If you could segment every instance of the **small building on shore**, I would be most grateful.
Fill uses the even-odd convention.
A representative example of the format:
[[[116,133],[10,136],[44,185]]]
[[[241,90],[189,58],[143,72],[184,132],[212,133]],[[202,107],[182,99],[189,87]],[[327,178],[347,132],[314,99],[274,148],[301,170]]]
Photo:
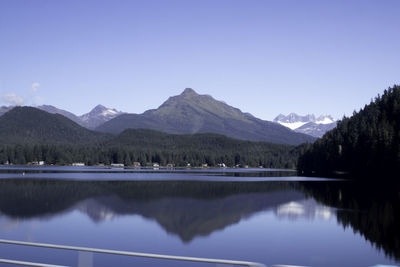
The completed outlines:
[[[133,166],[136,167],[141,167],[141,163],[139,162],[133,162]]]
[[[124,164],[122,163],[113,163],[112,162],[111,167],[124,167]]]

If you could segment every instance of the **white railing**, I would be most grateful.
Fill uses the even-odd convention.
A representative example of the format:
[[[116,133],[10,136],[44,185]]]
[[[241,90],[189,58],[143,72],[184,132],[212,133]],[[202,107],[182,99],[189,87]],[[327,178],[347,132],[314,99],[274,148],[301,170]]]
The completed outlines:
[[[83,247],[69,246],[51,244],[43,243],[39,243],[19,241],[0,239],[0,243],[6,244],[27,246],[47,248],[67,250],[71,250],[75,251],[97,253],[118,255],[140,257],[159,259],[170,260],[183,261],[194,262],[211,263],[229,265],[245,266],[254,267],[267,267],[263,264],[254,262],[217,259],[206,258],[192,257],[178,256],[135,252],[113,250]],[[43,267],[65,267],[65,266],[21,261],[5,259],[0,259],[0,263],[5,263],[28,266]]]

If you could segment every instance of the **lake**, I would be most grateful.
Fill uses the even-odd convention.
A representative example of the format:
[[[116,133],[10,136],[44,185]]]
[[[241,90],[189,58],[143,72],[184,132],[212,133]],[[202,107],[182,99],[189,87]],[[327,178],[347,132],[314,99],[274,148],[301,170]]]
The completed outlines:
[[[354,182],[319,178],[299,177],[291,170],[249,169],[142,169],[86,167],[26,167],[2,166],[0,170],[0,239],[4,239],[141,252],[250,261],[263,263],[268,266],[281,264],[308,266],[374,266],[379,264],[400,265],[400,192],[397,187],[383,188],[358,184]],[[170,261],[97,254],[0,244],[0,258],[13,259],[74,266],[214,266],[210,264]]]

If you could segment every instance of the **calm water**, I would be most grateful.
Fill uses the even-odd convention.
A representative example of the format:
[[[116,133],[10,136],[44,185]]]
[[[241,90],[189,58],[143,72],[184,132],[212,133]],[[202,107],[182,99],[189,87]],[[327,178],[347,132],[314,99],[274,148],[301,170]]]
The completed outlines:
[[[397,187],[391,189],[361,186],[356,183],[313,178],[296,177],[294,172],[282,170],[240,169],[178,170],[83,168],[50,167],[34,168],[0,167],[0,239],[7,239],[142,252],[251,261],[261,262],[267,265],[286,264],[309,266],[373,266],[379,264],[400,265],[400,192]],[[198,264],[83,253],[36,248],[31,248],[0,244],[0,258],[15,259],[78,266],[216,266],[212,264]]]

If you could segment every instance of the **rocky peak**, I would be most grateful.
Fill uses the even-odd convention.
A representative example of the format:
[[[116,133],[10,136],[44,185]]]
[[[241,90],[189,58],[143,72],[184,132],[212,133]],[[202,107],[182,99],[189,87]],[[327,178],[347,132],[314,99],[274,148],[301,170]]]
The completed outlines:
[[[198,95],[196,91],[194,89],[190,88],[185,88],[183,92],[182,91],[182,95]]]

